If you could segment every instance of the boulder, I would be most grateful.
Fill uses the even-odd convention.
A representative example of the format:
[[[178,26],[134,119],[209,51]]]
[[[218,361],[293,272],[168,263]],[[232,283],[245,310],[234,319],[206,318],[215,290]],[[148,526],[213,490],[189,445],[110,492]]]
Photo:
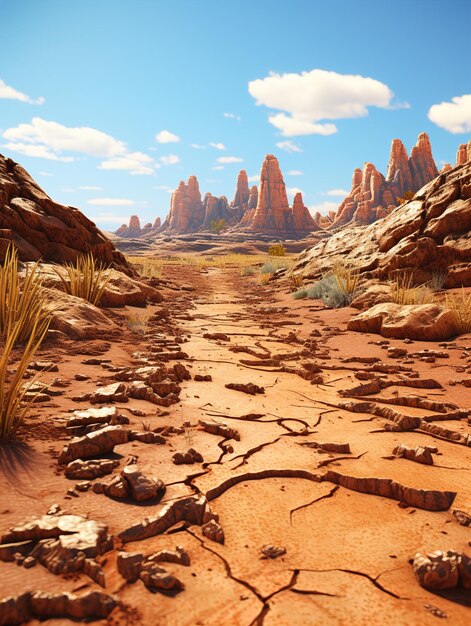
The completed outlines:
[[[384,303],[376,305],[354,317],[348,322],[347,329],[360,332],[379,334],[384,337],[400,339],[409,339],[423,341],[444,341],[456,336],[457,331],[453,315],[450,311],[437,304],[407,305],[401,305],[393,303]]]

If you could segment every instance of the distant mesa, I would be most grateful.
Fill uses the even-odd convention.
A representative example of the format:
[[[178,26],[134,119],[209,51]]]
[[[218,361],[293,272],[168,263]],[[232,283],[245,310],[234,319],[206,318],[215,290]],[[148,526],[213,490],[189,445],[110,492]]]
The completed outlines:
[[[202,197],[197,176],[190,176],[187,182],[181,181],[177,189],[172,193],[169,213],[161,225],[159,217],[153,225],[147,224],[141,229],[138,216],[132,216],[129,225],[123,225],[114,233],[120,237],[132,239],[145,236],[148,240],[159,234],[170,235],[180,235],[215,232],[215,224],[224,225],[222,229],[231,238],[247,238],[268,237],[282,239],[302,239],[311,234],[327,236],[333,231],[351,225],[367,225],[387,216],[401,203],[409,199],[419,190],[440,174],[450,171],[453,167],[446,163],[439,173],[433,158],[430,140],[426,133],[421,133],[409,156],[401,139],[393,139],[386,176],[376,169],[374,163],[366,162],[363,169],[355,168],[352,178],[351,190],[336,210],[323,215],[318,212],[313,216],[304,203],[301,191],[295,195],[292,205],[288,201],[286,187],[277,158],[270,154],[266,156],[261,169],[259,186],[249,187],[247,172],[242,169],[238,175],[233,198],[229,203],[226,196],[217,197],[208,192]],[[468,162],[471,156],[471,142],[460,145],[456,159],[457,165]]]
[[[139,216],[135,215],[130,216],[129,225],[123,224],[116,230],[114,234],[125,239],[132,239],[141,237],[150,233],[157,232],[161,225],[161,218],[157,217],[153,223],[147,223],[141,228]]]
[[[217,197],[208,192],[202,199],[197,176],[190,176],[187,182],[181,181],[177,189],[172,193],[170,211],[162,224],[156,222],[151,229],[147,225],[141,229],[137,215],[131,218],[129,225],[122,225],[115,234],[123,238],[134,238],[149,234],[186,234],[202,232],[214,232],[215,224],[221,223],[225,224],[225,230],[234,235],[248,233],[296,239],[322,229],[304,204],[301,193],[296,194],[293,205],[289,205],[284,181],[276,156],[267,155],[262,166],[260,177],[260,188],[255,185],[249,188],[247,171],[241,170],[238,175],[233,199],[230,204],[226,196]]]
[[[412,195],[437,176],[439,172],[434,161],[429,136],[425,133],[421,133],[416,144],[413,148],[409,157],[405,147],[400,139],[393,139],[386,177],[378,171],[372,163],[365,163],[363,170],[355,169],[353,173],[351,190],[349,194],[340,205],[329,227],[334,228],[342,227],[352,222],[360,224],[369,224],[389,214],[399,203],[399,199],[408,194]]]

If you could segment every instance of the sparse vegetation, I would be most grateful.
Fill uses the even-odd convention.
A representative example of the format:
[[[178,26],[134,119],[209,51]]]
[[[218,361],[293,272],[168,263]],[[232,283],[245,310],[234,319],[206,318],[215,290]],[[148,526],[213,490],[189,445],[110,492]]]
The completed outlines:
[[[269,282],[272,277],[273,273],[266,273],[268,272],[262,273],[261,271],[260,276],[260,280],[261,284],[265,285],[269,283]]]
[[[440,270],[431,273],[430,278],[427,284],[433,292],[441,291],[446,283],[448,276],[448,270]]]
[[[462,293],[447,294],[445,301],[446,307],[452,312],[457,331],[457,334],[464,334],[471,333],[471,293],[466,293],[463,288]]]
[[[425,284],[414,286],[413,273],[400,274],[398,273],[393,276],[391,284],[391,297],[393,302],[402,305],[427,304],[433,302],[434,298],[433,291]]]
[[[227,220],[223,218],[219,218],[221,219],[213,220],[210,222],[210,226],[211,232],[218,234],[219,234],[227,229]]]
[[[250,276],[254,275],[255,271],[253,267],[249,266],[247,266],[242,268],[241,273],[242,276]]]
[[[286,254],[286,248],[280,243],[276,243],[278,244],[273,244],[268,247],[268,253],[270,256],[274,256],[278,257],[287,255]]]
[[[298,290],[302,287],[303,277],[299,274],[295,274],[291,271],[288,276],[293,292]]]
[[[86,300],[92,304],[98,306],[111,276],[110,270],[104,265],[95,259],[93,255],[89,253],[90,254],[78,256],[75,264],[66,264],[64,267],[66,273],[66,277],[60,272],[56,270],[56,273],[61,280],[65,292],[69,294]]]
[[[396,201],[398,205],[400,205],[404,204],[409,201],[413,198],[415,194],[412,190],[407,190],[402,197],[396,197]]]
[[[22,329],[21,322],[16,322],[6,335],[4,344],[0,356],[0,439],[10,439],[14,437],[22,420],[29,409],[34,399],[23,401],[31,386],[38,380],[41,371],[26,384],[24,382],[24,375],[30,363],[41,344],[47,332],[49,325],[49,319],[45,319],[38,315],[30,328],[30,336],[22,351],[19,361],[12,363],[12,353],[15,345],[19,340]]]
[[[15,336],[15,342],[25,344],[33,335],[34,328],[39,334],[47,321],[48,315],[44,308],[45,300],[42,290],[42,285],[38,270],[38,265],[36,264],[26,271],[24,277],[20,275],[17,249],[11,244],[6,251],[4,263],[0,266],[0,337],[7,339],[12,335],[14,327],[18,326]]]
[[[308,293],[307,289],[304,286],[293,293],[293,298],[296,299],[303,299],[307,297]]]
[[[328,306],[334,308],[341,308],[349,305],[359,292],[358,284],[359,280],[359,273],[358,269],[338,263],[334,267],[331,272],[327,274],[310,286],[306,288],[306,297],[313,299],[320,299]]]

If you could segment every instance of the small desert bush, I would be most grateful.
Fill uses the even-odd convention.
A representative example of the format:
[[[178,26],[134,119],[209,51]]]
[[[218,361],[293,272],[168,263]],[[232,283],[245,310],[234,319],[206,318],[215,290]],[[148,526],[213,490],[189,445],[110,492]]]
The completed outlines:
[[[273,273],[260,273],[260,280],[261,284],[266,285],[268,284],[273,275]]]
[[[254,268],[250,266],[245,266],[247,267],[243,267],[241,273],[242,276],[250,276],[254,275],[255,271],[255,269]]]
[[[464,288],[460,294],[447,294],[445,301],[446,307],[452,312],[457,332],[458,335],[471,333],[471,293],[465,293]]]
[[[345,266],[340,264],[336,264],[330,273],[320,279],[307,288],[307,297],[311,299],[320,299],[328,306],[334,308],[341,308],[349,305],[359,292],[358,282],[359,280],[359,272],[356,268]]]
[[[41,344],[48,330],[50,319],[37,316],[30,329],[29,339],[23,348],[19,361],[12,363],[12,352],[21,335],[22,327],[21,321],[17,321],[6,336],[3,348],[0,353],[0,439],[10,439],[14,437],[21,422],[34,400],[23,401],[28,390],[38,379],[40,372],[25,385],[24,376],[30,363]]]
[[[274,274],[277,269],[273,263],[269,262],[263,264],[260,268],[260,274],[270,274],[270,275]]]
[[[296,299],[303,299],[307,297],[308,295],[308,291],[304,286],[293,293],[293,298]]]
[[[414,281],[413,276],[410,272],[405,274],[396,274],[393,278],[391,284],[391,295],[392,301],[398,304],[403,305],[430,304],[434,299],[434,295],[432,290],[425,284],[414,286]]]
[[[98,306],[111,276],[110,270],[103,264],[96,260],[90,252],[89,254],[77,257],[75,264],[66,264],[64,267],[66,274],[66,278],[59,271],[55,271],[61,280],[65,292],[69,294],[83,299],[96,306]]]
[[[268,254],[271,256],[277,256],[277,257],[286,255],[286,248],[280,243],[276,243],[278,244],[273,244],[268,247]]]
[[[42,323],[48,319],[48,314],[45,309],[45,298],[43,292],[37,263],[25,272],[24,276],[20,275],[17,250],[13,245],[9,245],[5,255],[5,259],[0,268],[0,337],[7,339],[13,332],[14,327],[17,327],[15,333],[15,342],[24,344],[34,335],[34,330],[40,328]]]

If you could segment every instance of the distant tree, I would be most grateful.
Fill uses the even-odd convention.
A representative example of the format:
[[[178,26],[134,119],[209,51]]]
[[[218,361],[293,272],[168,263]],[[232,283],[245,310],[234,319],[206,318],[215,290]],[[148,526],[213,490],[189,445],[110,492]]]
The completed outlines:
[[[396,200],[399,206],[409,201],[413,198],[415,194],[413,191],[409,190],[407,191],[406,191],[402,197],[396,197]]]
[[[268,254],[271,256],[285,256],[286,254],[286,248],[280,243],[276,244],[273,244],[269,246],[268,250]]]
[[[227,229],[227,220],[223,218],[219,218],[221,219],[213,220],[211,221],[210,226],[211,232],[218,234],[222,232]]]

